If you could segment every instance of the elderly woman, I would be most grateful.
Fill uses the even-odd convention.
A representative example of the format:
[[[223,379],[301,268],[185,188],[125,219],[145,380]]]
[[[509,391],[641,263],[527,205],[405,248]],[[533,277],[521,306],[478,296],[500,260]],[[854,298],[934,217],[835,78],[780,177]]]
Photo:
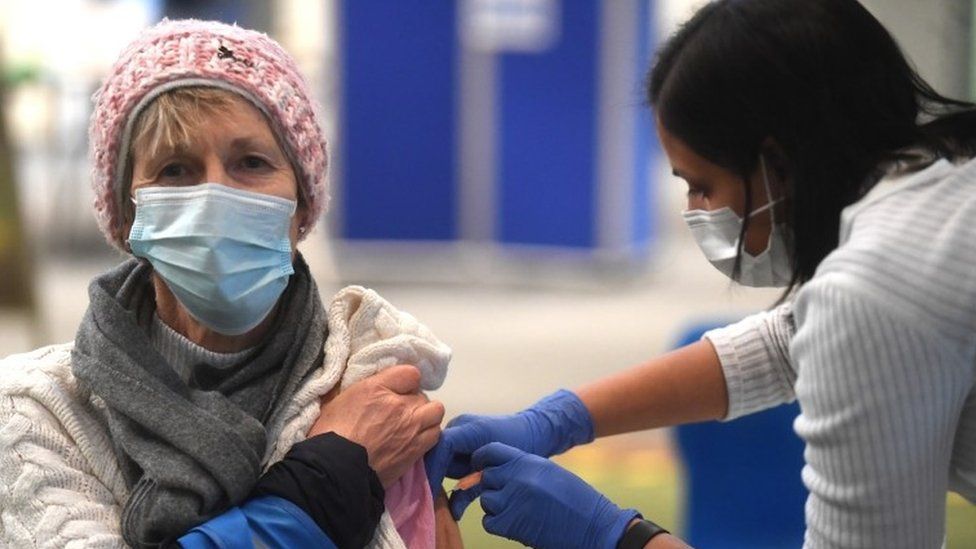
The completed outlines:
[[[296,244],[311,230],[326,205],[326,148],[302,77],[281,47],[263,34],[213,22],[164,20],[125,50],[97,95],[90,131],[96,216],[109,243],[135,256],[91,282],[89,307],[74,342],[6,358],[0,365],[0,540],[3,547],[124,546],[326,546],[433,547],[436,517],[421,459],[437,439],[444,408],[419,393],[442,383],[450,351],[423,326],[364,288],[346,288],[326,310]],[[456,524],[446,523],[440,543],[457,541]]]

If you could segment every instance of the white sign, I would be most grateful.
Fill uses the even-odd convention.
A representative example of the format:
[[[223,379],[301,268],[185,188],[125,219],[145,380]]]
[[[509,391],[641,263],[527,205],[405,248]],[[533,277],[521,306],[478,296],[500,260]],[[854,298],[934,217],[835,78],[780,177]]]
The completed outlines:
[[[462,4],[461,23],[461,37],[465,46],[476,51],[491,52],[537,52],[549,49],[558,41],[560,32],[560,19],[559,0],[464,0]]]

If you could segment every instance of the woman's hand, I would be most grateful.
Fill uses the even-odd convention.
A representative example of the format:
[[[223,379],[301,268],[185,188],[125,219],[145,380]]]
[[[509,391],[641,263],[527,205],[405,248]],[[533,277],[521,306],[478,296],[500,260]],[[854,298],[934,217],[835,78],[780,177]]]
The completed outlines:
[[[389,368],[357,383],[340,393],[327,395],[323,400],[319,416],[308,433],[309,437],[331,431],[366,448],[370,466],[376,471],[384,488],[389,487],[405,473],[407,469],[433,447],[440,435],[440,425],[445,412],[441,402],[430,402],[420,391],[420,373],[414,366],[402,365]]]

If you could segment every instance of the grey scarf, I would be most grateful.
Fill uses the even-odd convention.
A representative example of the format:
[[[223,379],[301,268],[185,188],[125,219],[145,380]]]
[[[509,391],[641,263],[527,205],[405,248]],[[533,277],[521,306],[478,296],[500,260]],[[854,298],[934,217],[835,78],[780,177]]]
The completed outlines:
[[[169,545],[190,528],[244,500],[260,475],[268,436],[265,426],[275,411],[289,401],[307,375],[322,362],[327,323],[324,308],[304,260],[299,256],[287,290],[283,294],[271,335],[238,366],[225,369],[196,365],[190,385],[184,383],[170,365],[153,349],[147,331],[155,305],[148,262],[132,259],[93,280],[89,288],[90,304],[76,337],[71,366],[76,376],[107,404],[109,427],[123,474],[131,491],[122,513],[122,532],[126,542],[135,547],[159,547]]]

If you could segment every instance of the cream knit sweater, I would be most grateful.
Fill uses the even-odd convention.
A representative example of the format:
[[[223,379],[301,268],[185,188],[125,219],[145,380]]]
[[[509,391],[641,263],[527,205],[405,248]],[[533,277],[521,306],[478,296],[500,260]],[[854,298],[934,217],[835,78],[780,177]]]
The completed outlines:
[[[0,548],[49,547],[53,548],[126,547],[120,532],[120,513],[128,494],[114,452],[101,401],[78,384],[71,371],[71,343],[44,348],[0,360]],[[269,420],[269,445],[266,451],[266,466],[280,460],[295,443],[301,441],[318,416],[320,398],[338,384],[343,388],[390,366],[403,363],[416,365],[422,373],[422,389],[435,390],[444,380],[451,350],[406,312],[400,312],[373,291],[353,286],[339,292],[328,308],[328,333],[323,366],[301,387],[292,401]],[[404,548],[388,513],[384,513],[371,547]]]

